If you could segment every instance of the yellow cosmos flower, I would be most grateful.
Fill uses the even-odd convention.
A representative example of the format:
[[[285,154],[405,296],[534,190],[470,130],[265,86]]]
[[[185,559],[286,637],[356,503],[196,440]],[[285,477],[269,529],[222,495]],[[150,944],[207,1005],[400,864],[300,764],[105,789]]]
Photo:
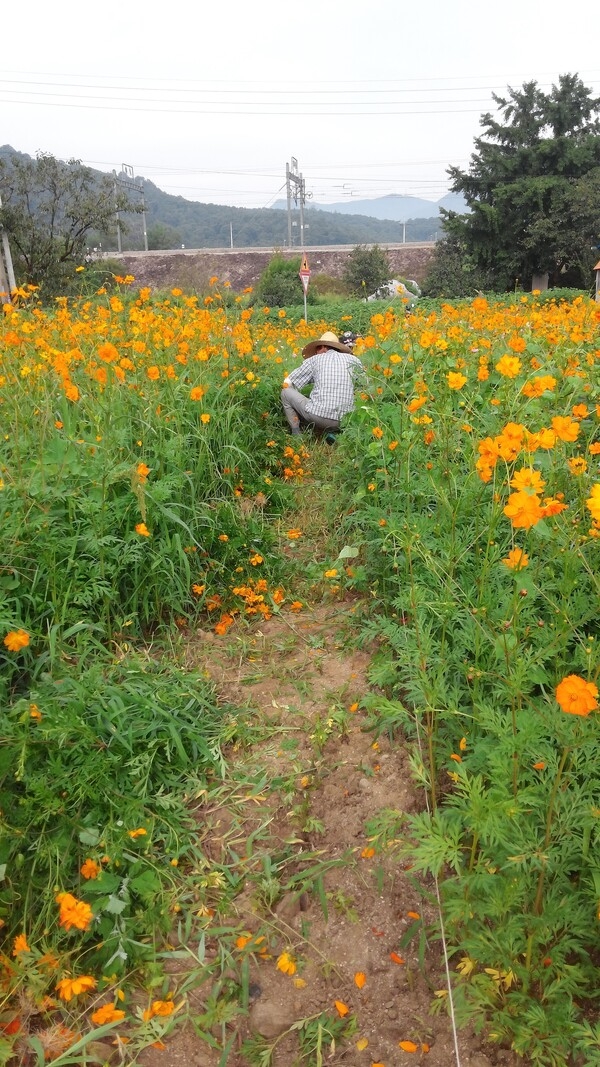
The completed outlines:
[[[68,1003],[74,997],[91,991],[96,988],[96,979],[92,976],[81,976],[77,978],[65,978],[60,980],[56,986],[56,990],[60,998]]]
[[[517,377],[521,370],[522,365],[521,360],[514,356],[504,355],[498,362],[495,367],[499,374],[510,379],[513,379]]]
[[[294,975],[297,969],[296,963],[291,953],[285,952],[278,957],[276,966],[283,974]]]
[[[449,372],[447,375],[447,381],[449,389],[457,391],[462,389],[468,380],[465,375],[455,372]]]
[[[600,521],[600,483],[595,483],[592,487],[590,496],[586,501],[586,505],[595,520]]]

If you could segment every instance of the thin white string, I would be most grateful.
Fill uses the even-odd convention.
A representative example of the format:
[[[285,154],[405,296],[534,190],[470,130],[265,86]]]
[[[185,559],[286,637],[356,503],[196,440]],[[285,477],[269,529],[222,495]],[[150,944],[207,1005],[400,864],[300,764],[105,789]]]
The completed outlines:
[[[461,1062],[458,1044],[458,1038],[452,989],[450,969],[442,907],[438,877],[434,875],[434,880],[439,917],[441,938],[443,949],[447,988],[448,992],[449,1014],[452,1028],[456,1067],[461,1067]],[[415,714],[415,721],[417,733],[417,742],[422,765],[425,766],[424,754],[421,741],[420,722]],[[427,812],[431,815],[429,797],[426,785],[424,785],[425,801]]]

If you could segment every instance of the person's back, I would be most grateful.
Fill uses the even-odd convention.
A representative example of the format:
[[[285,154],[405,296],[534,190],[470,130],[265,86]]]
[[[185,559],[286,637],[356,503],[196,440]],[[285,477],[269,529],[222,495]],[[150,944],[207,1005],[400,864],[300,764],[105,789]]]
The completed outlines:
[[[300,418],[321,431],[338,431],[342,417],[354,408],[354,381],[357,375],[364,374],[364,369],[359,359],[353,355],[352,351],[341,343],[335,334],[328,331],[318,339],[307,344],[303,350],[304,362],[286,377],[281,396],[284,412],[293,435],[300,433]],[[312,382],[313,388],[308,398],[299,391]]]
[[[332,349],[311,356],[311,366],[313,386],[307,406],[308,411],[329,419],[339,419],[354,408],[354,377],[363,370],[361,362],[353,355],[340,352]]]

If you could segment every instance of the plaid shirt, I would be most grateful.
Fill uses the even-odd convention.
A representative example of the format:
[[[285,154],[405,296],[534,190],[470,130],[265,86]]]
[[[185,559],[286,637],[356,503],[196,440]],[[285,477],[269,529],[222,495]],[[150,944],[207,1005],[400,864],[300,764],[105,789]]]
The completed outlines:
[[[307,411],[327,419],[338,420],[354,408],[354,379],[359,376],[366,378],[364,368],[359,359],[353,355],[330,349],[326,352],[317,354],[304,360],[302,364],[287,375],[287,382],[299,390],[313,381],[313,388],[307,403]]]

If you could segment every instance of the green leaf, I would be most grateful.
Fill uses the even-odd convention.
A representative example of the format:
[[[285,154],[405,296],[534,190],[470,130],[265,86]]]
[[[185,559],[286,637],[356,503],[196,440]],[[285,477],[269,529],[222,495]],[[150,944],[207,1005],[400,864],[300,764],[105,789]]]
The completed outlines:
[[[358,548],[351,546],[344,546],[340,552],[337,558],[339,559],[354,558],[358,556],[359,552]]]
[[[82,844],[90,846],[95,846],[98,844],[101,835],[99,830],[94,828],[87,828],[79,831],[79,840]]]
[[[128,901],[117,897],[113,894],[109,898],[104,910],[110,914],[119,915],[127,908]]]

